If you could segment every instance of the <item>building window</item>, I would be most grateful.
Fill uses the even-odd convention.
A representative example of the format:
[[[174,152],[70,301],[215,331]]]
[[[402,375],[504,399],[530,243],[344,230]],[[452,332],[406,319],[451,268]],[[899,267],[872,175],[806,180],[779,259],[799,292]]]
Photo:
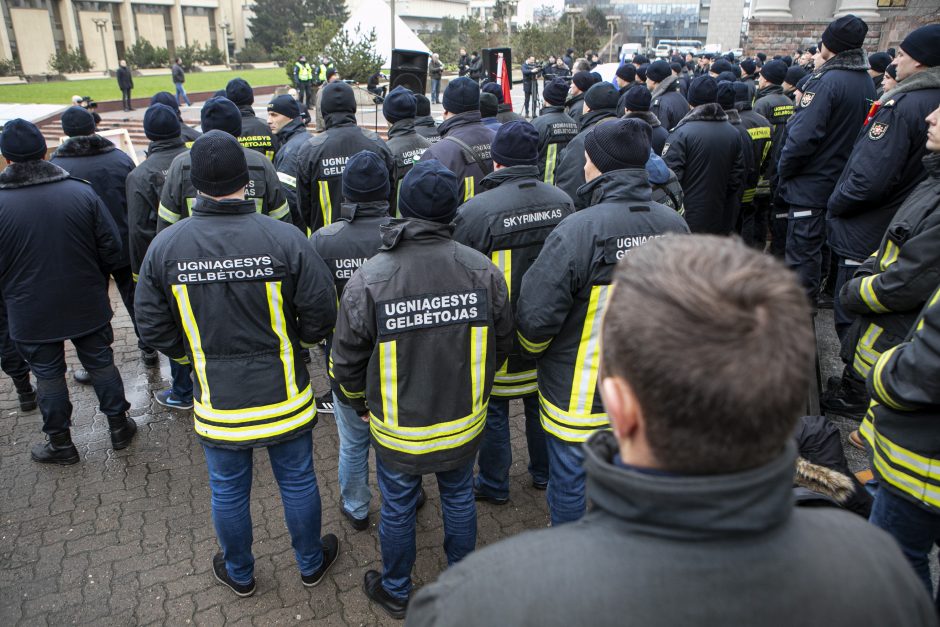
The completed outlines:
[[[907,0],[877,0],[877,8],[902,8],[907,6]]]

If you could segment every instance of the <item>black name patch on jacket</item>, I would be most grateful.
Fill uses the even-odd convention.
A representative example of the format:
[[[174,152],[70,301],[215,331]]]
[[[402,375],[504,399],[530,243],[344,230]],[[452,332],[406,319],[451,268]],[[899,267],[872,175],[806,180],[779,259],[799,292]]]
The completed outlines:
[[[563,219],[564,215],[563,211],[559,208],[554,209],[538,210],[527,210],[519,212],[514,215],[506,215],[497,220],[493,227],[493,231],[494,235],[499,235],[546,226],[552,226],[556,225]]]
[[[368,257],[363,257],[359,258],[339,258],[326,260],[333,271],[335,278],[340,280],[349,279],[364,262],[368,260]]]
[[[189,260],[176,260],[168,262],[171,277],[170,284],[202,284],[223,282],[269,280],[285,276],[284,266],[269,255],[261,254],[259,255],[245,255]]]
[[[643,245],[657,238],[663,237],[665,234],[637,234],[633,235],[617,236],[609,238],[604,241],[604,259],[607,264],[615,264],[633,249]]]
[[[488,320],[487,292],[483,290],[417,296],[377,302],[378,331],[380,335],[393,334],[412,330],[484,321]]]

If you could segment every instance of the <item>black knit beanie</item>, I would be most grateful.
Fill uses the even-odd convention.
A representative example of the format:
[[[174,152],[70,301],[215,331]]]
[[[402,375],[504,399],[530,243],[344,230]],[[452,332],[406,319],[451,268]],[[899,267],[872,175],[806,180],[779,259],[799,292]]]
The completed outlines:
[[[488,93],[480,93],[479,107],[481,118],[486,118],[495,117],[498,113],[498,101],[495,95]]]
[[[668,63],[664,60],[658,60],[649,65],[646,76],[648,80],[651,80],[656,83],[660,83],[671,75],[671,69]]]
[[[644,168],[650,153],[652,127],[644,121],[636,118],[622,118],[614,121],[597,124],[585,136],[585,151],[599,171],[603,173],[626,168]]]
[[[145,134],[148,139],[155,141],[179,137],[181,132],[181,126],[177,113],[171,108],[162,104],[156,104],[149,106],[144,115],[143,122]]]
[[[869,65],[871,69],[879,73],[884,73],[887,67],[892,62],[892,58],[885,52],[877,52],[869,55],[868,59]]]
[[[61,115],[61,124],[63,132],[69,137],[82,136],[91,135],[95,133],[95,123],[94,118],[88,110],[79,106],[71,106]]]
[[[692,80],[689,87],[687,99],[689,103],[693,107],[716,102],[718,82],[712,77],[708,76],[700,76]]]
[[[320,95],[320,102],[321,114],[325,116],[332,113],[355,113],[357,109],[356,99],[352,89],[349,85],[343,82],[338,81],[325,85],[322,89]]]
[[[584,104],[593,111],[608,109],[612,110],[616,108],[619,97],[619,92],[610,82],[600,82],[590,87],[585,94],[584,99]]]
[[[900,44],[900,48],[917,62],[929,67],[934,67],[940,65],[940,24],[935,23],[923,26],[911,32]]]
[[[362,150],[348,159],[342,177],[342,192],[345,199],[351,202],[362,202],[379,201],[388,199],[390,189],[389,174],[386,164],[376,152]]]
[[[504,104],[504,96],[502,88],[500,85],[494,82],[489,82],[484,84],[481,90],[482,93],[488,93],[492,94],[496,97],[499,104]]]
[[[292,119],[299,117],[301,115],[299,103],[289,94],[284,94],[275,97],[267,106],[268,112],[274,112]]]
[[[791,85],[796,85],[800,79],[807,75],[807,72],[801,67],[797,65],[793,65],[788,68],[783,81]]]
[[[594,83],[594,78],[589,72],[583,71],[579,71],[573,75],[572,80],[573,84],[582,92],[586,92]]]
[[[734,108],[734,82],[722,80],[718,82],[716,93],[716,101],[725,111]]]
[[[636,66],[626,63],[619,66],[616,72],[616,76],[627,83],[631,83],[635,81],[636,77]]]
[[[249,175],[244,149],[234,136],[221,130],[210,130],[195,140],[190,153],[191,165],[190,178],[195,188],[203,194],[216,197],[229,195],[248,185]]]
[[[868,26],[862,19],[850,14],[835,19],[827,26],[821,37],[822,42],[832,52],[837,54],[852,49],[861,48],[868,30]]]
[[[465,76],[450,81],[444,92],[442,102],[444,110],[452,114],[458,114],[471,111],[476,111],[480,109],[480,89],[476,82]]]
[[[753,75],[757,68],[756,62],[753,60],[748,58],[741,61],[740,66],[742,70],[746,75]]]
[[[645,86],[639,85],[632,85],[624,94],[621,99],[625,110],[634,112],[649,111],[651,102],[651,92]]]
[[[762,76],[769,82],[776,85],[782,84],[786,78],[787,70],[786,64],[779,60],[771,60],[765,64],[761,69],[760,74]]]
[[[238,106],[245,106],[253,104],[254,100],[254,94],[252,89],[248,82],[241,78],[234,78],[228,82],[225,91],[225,96]]]
[[[554,78],[543,88],[543,97],[550,105],[559,106],[564,105],[567,98],[569,87],[566,80],[559,78]]]
[[[236,105],[225,97],[214,97],[205,102],[201,111],[201,124],[203,131],[220,130],[226,132],[235,137],[240,137],[242,130],[242,116]]]
[[[418,160],[402,180],[398,198],[398,208],[402,217],[420,219],[449,224],[455,216],[459,202],[457,177],[437,159]]]
[[[421,94],[415,94],[416,102],[416,116],[429,116],[431,113],[431,104],[429,99],[425,95]]]
[[[171,107],[174,111],[179,112],[179,104],[175,96],[166,91],[162,91],[154,94],[151,99],[150,105],[157,104],[162,104]]]
[[[409,90],[402,86],[398,86],[391,91],[385,98],[382,111],[384,116],[388,122],[393,123],[406,119],[415,118],[417,110],[417,103],[414,94]]]
[[[0,135],[0,152],[8,161],[16,163],[39,160],[45,156],[47,146],[44,137],[35,124],[20,118],[16,118],[6,123],[3,127],[3,131]]]
[[[732,64],[727,59],[721,58],[711,64],[709,71],[712,73],[719,74],[726,71],[731,72],[732,70]]]
[[[491,144],[491,155],[494,162],[507,167],[521,165],[536,165],[538,161],[538,153],[539,133],[530,122],[514,120],[500,126]]]

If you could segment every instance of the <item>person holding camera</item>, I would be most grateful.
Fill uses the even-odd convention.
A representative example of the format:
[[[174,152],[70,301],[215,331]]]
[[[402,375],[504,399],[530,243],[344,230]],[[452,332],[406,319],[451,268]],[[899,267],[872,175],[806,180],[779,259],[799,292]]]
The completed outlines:
[[[538,111],[538,76],[543,70],[536,61],[534,55],[529,55],[521,67],[523,76],[523,86],[525,98],[523,108],[523,113],[526,117],[531,118],[537,117]],[[531,115],[529,114],[530,110],[530,102],[531,104]]]

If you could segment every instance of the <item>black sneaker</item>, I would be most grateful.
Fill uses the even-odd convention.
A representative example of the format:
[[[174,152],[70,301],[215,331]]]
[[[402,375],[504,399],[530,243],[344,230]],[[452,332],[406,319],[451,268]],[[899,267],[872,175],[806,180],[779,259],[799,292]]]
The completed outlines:
[[[338,538],[333,534],[325,534],[321,539],[323,550],[323,560],[320,568],[314,573],[310,575],[301,577],[303,585],[307,587],[315,587],[320,584],[326,574],[338,558],[339,550],[339,545]]]
[[[73,372],[73,377],[76,382],[83,385],[92,385],[92,380],[91,375],[84,369],[78,369]]]
[[[349,521],[354,530],[361,531],[368,529],[370,525],[370,522],[368,514],[363,518],[356,518],[349,512],[345,508],[341,506],[341,510],[346,519]]]
[[[844,376],[839,384],[826,390],[820,397],[820,407],[825,412],[835,414],[852,419],[861,420],[864,416],[869,405],[869,400],[862,384],[858,386],[846,381]]]
[[[401,620],[405,618],[408,604],[407,600],[403,601],[394,597],[387,592],[382,585],[382,578],[380,572],[373,570],[369,570],[364,574],[363,588],[364,592],[368,598],[384,610],[390,617]]]
[[[220,550],[213,558],[213,570],[215,578],[221,583],[229,588],[239,597],[248,597],[254,594],[256,587],[254,577],[249,584],[238,584],[231,579],[226,568],[223,554]]]
[[[495,505],[501,506],[506,505],[509,501],[508,497],[506,498],[499,498],[488,495],[481,492],[478,488],[474,487],[474,497],[475,501],[488,502]]]
[[[316,409],[318,413],[334,414],[333,396],[331,392],[328,392],[316,398]]]
[[[156,367],[159,363],[159,359],[157,351],[150,349],[142,349],[141,352],[141,359],[145,367]]]
[[[300,352],[303,363],[308,364],[310,364],[312,360],[311,357],[309,349],[302,349]]]

